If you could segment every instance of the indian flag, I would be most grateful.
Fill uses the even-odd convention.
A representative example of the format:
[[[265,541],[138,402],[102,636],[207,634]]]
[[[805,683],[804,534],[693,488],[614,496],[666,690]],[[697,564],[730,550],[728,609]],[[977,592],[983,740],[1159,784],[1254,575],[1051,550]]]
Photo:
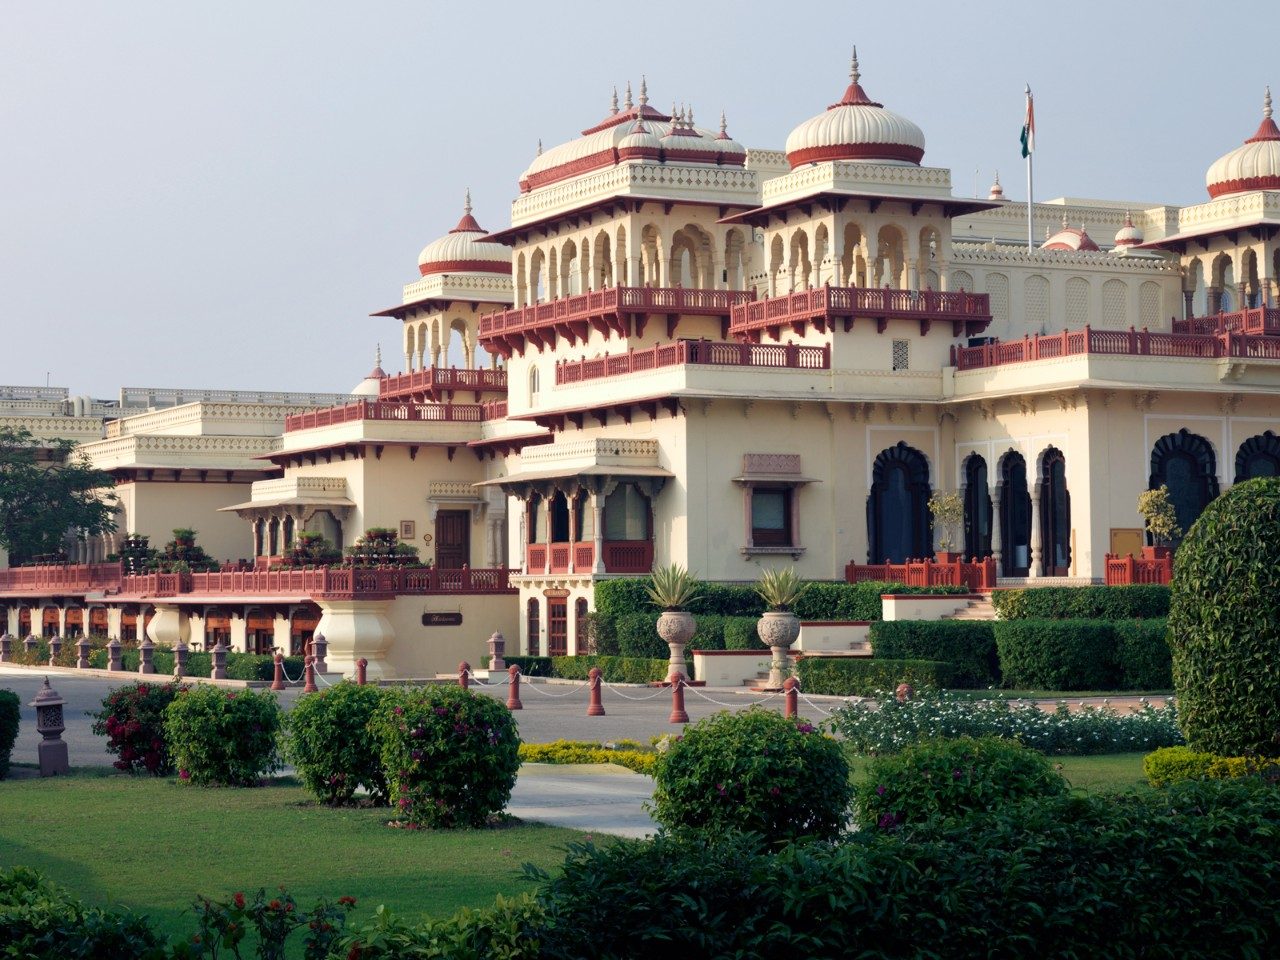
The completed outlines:
[[[1026,114],[1021,133],[1021,151],[1024,158],[1028,157],[1034,152],[1035,128],[1033,98],[1028,84],[1026,91]]]

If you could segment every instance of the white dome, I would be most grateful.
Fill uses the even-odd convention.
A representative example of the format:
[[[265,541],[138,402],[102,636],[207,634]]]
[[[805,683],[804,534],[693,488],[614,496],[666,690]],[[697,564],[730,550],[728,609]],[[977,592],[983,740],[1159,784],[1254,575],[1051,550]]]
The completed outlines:
[[[475,272],[511,274],[511,249],[503,244],[481,241],[486,232],[472,216],[469,190],[464,205],[464,214],[454,229],[444,236],[430,243],[421,252],[418,260],[420,275]]]
[[[1095,252],[1101,250],[1083,227],[1077,228],[1069,227],[1066,215],[1064,214],[1060,230],[1048,238],[1040,245],[1041,250],[1078,251]]]
[[[1272,118],[1271,96],[1268,86],[1264,98],[1263,119],[1256,133],[1241,146],[1223,156],[1213,163],[1206,174],[1206,185],[1211,198],[1247,191],[1280,189],[1280,130]]]
[[[808,163],[836,160],[918,165],[924,156],[925,140],[923,132],[915,123],[871,100],[862,88],[855,48],[850,75],[851,81],[842,99],[820,114],[796,126],[787,138],[785,150],[792,169]]]
[[[1124,224],[1115,236],[1114,241],[1116,248],[1133,246],[1142,243],[1144,239],[1144,233],[1133,224],[1130,214],[1127,210]]]
[[[662,147],[661,141],[642,120],[638,120],[632,128],[630,133],[619,142],[618,149],[620,156],[648,156],[657,157]]]

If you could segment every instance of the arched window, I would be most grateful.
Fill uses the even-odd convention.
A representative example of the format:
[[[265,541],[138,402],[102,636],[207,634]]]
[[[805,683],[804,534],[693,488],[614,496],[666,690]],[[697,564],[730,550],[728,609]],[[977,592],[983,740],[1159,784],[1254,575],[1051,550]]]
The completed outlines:
[[[531,403],[537,396],[540,389],[540,376],[537,366],[531,366],[528,377],[529,389],[529,396]]]
[[[878,454],[873,466],[873,482],[867,505],[869,558],[872,563],[897,562],[932,556],[931,518],[927,506],[931,491],[927,461],[922,453],[902,442]]]
[[[260,557],[265,555],[265,543],[264,536],[265,520],[259,519],[253,523],[254,543],[254,557]]]
[[[648,541],[651,535],[648,500],[634,483],[622,483],[605,500],[603,540],[612,541]]]
[[[1169,495],[1177,514],[1177,522],[1185,535],[1207,504],[1218,496],[1215,455],[1211,445],[1204,437],[1191,433],[1185,428],[1176,433],[1164,435],[1153,445],[1149,489],[1156,489],[1163,485],[1168,487]]]
[[[1027,481],[1025,458],[1015,452],[1010,452],[1001,459],[1001,546],[1003,575],[1013,577],[1026,577],[1030,570],[1031,524],[1030,520],[1031,504]]]
[[[531,598],[527,601],[526,620],[528,641],[527,656],[538,656],[540,649],[540,635],[541,631],[540,616],[540,606],[537,598]]]
[[[1235,463],[1235,483],[1254,478],[1280,475],[1280,439],[1270,430],[1243,441],[1237,453]]]
[[[579,493],[572,502],[572,507],[574,515],[574,527],[577,542],[591,542],[594,538],[594,511],[589,508],[589,496],[585,493]]]
[[[292,549],[295,537],[295,519],[291,516],[286,516],[283,522],[283,550],[287,551]]]
[[[1067,576],[1070,568],[1070,503],[1065,474],[1065,457],[1060,450],[1050,446],[1041,457],[1041,556],[1045,576]]]
[[[549,503],[549,519],[550,543],[564,543],[570,541],[570,514],[569,505],[566,495],[562,492],[557,492]]]
[[[992,551],[991,543],[992,503],[988,488],[988,472],[985,458],[973,453],[965,462],[964,535],[964,554],[966,558],[984,558],[990,556]]]
[[[279,520],[276,518],[271,518],[268,523],[268,556],[279,556]]]
[[[530,497],[527,510],[528,522],[528,543],[546,543],[548,530],[546,520],[546,501],[539,495],[535,494]]]

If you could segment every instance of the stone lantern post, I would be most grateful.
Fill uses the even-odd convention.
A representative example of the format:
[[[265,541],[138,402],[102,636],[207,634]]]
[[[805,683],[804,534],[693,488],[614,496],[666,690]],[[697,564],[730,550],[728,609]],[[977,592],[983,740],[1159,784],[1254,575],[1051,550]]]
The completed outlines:
[[[28,704],[36,709],[36,728],[42,739],[38,746],[40,776],[45,777],[69,773],[68,745],[60,738],[65,728],[63,713],[64,700],[51,689],[47,676],[35,699]]]

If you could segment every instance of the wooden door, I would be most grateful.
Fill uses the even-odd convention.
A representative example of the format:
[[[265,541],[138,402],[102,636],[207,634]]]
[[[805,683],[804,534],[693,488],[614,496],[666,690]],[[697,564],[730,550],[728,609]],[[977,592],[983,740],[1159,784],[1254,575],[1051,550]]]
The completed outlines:
[[[437,513],[435,527],[435,562],[438,569],[459,569],[469,564],[470,552],[470,510],[441,510]]]
[[[566,598],[548,599],[548,656],[567,656],[568,618],[568,604]]]

